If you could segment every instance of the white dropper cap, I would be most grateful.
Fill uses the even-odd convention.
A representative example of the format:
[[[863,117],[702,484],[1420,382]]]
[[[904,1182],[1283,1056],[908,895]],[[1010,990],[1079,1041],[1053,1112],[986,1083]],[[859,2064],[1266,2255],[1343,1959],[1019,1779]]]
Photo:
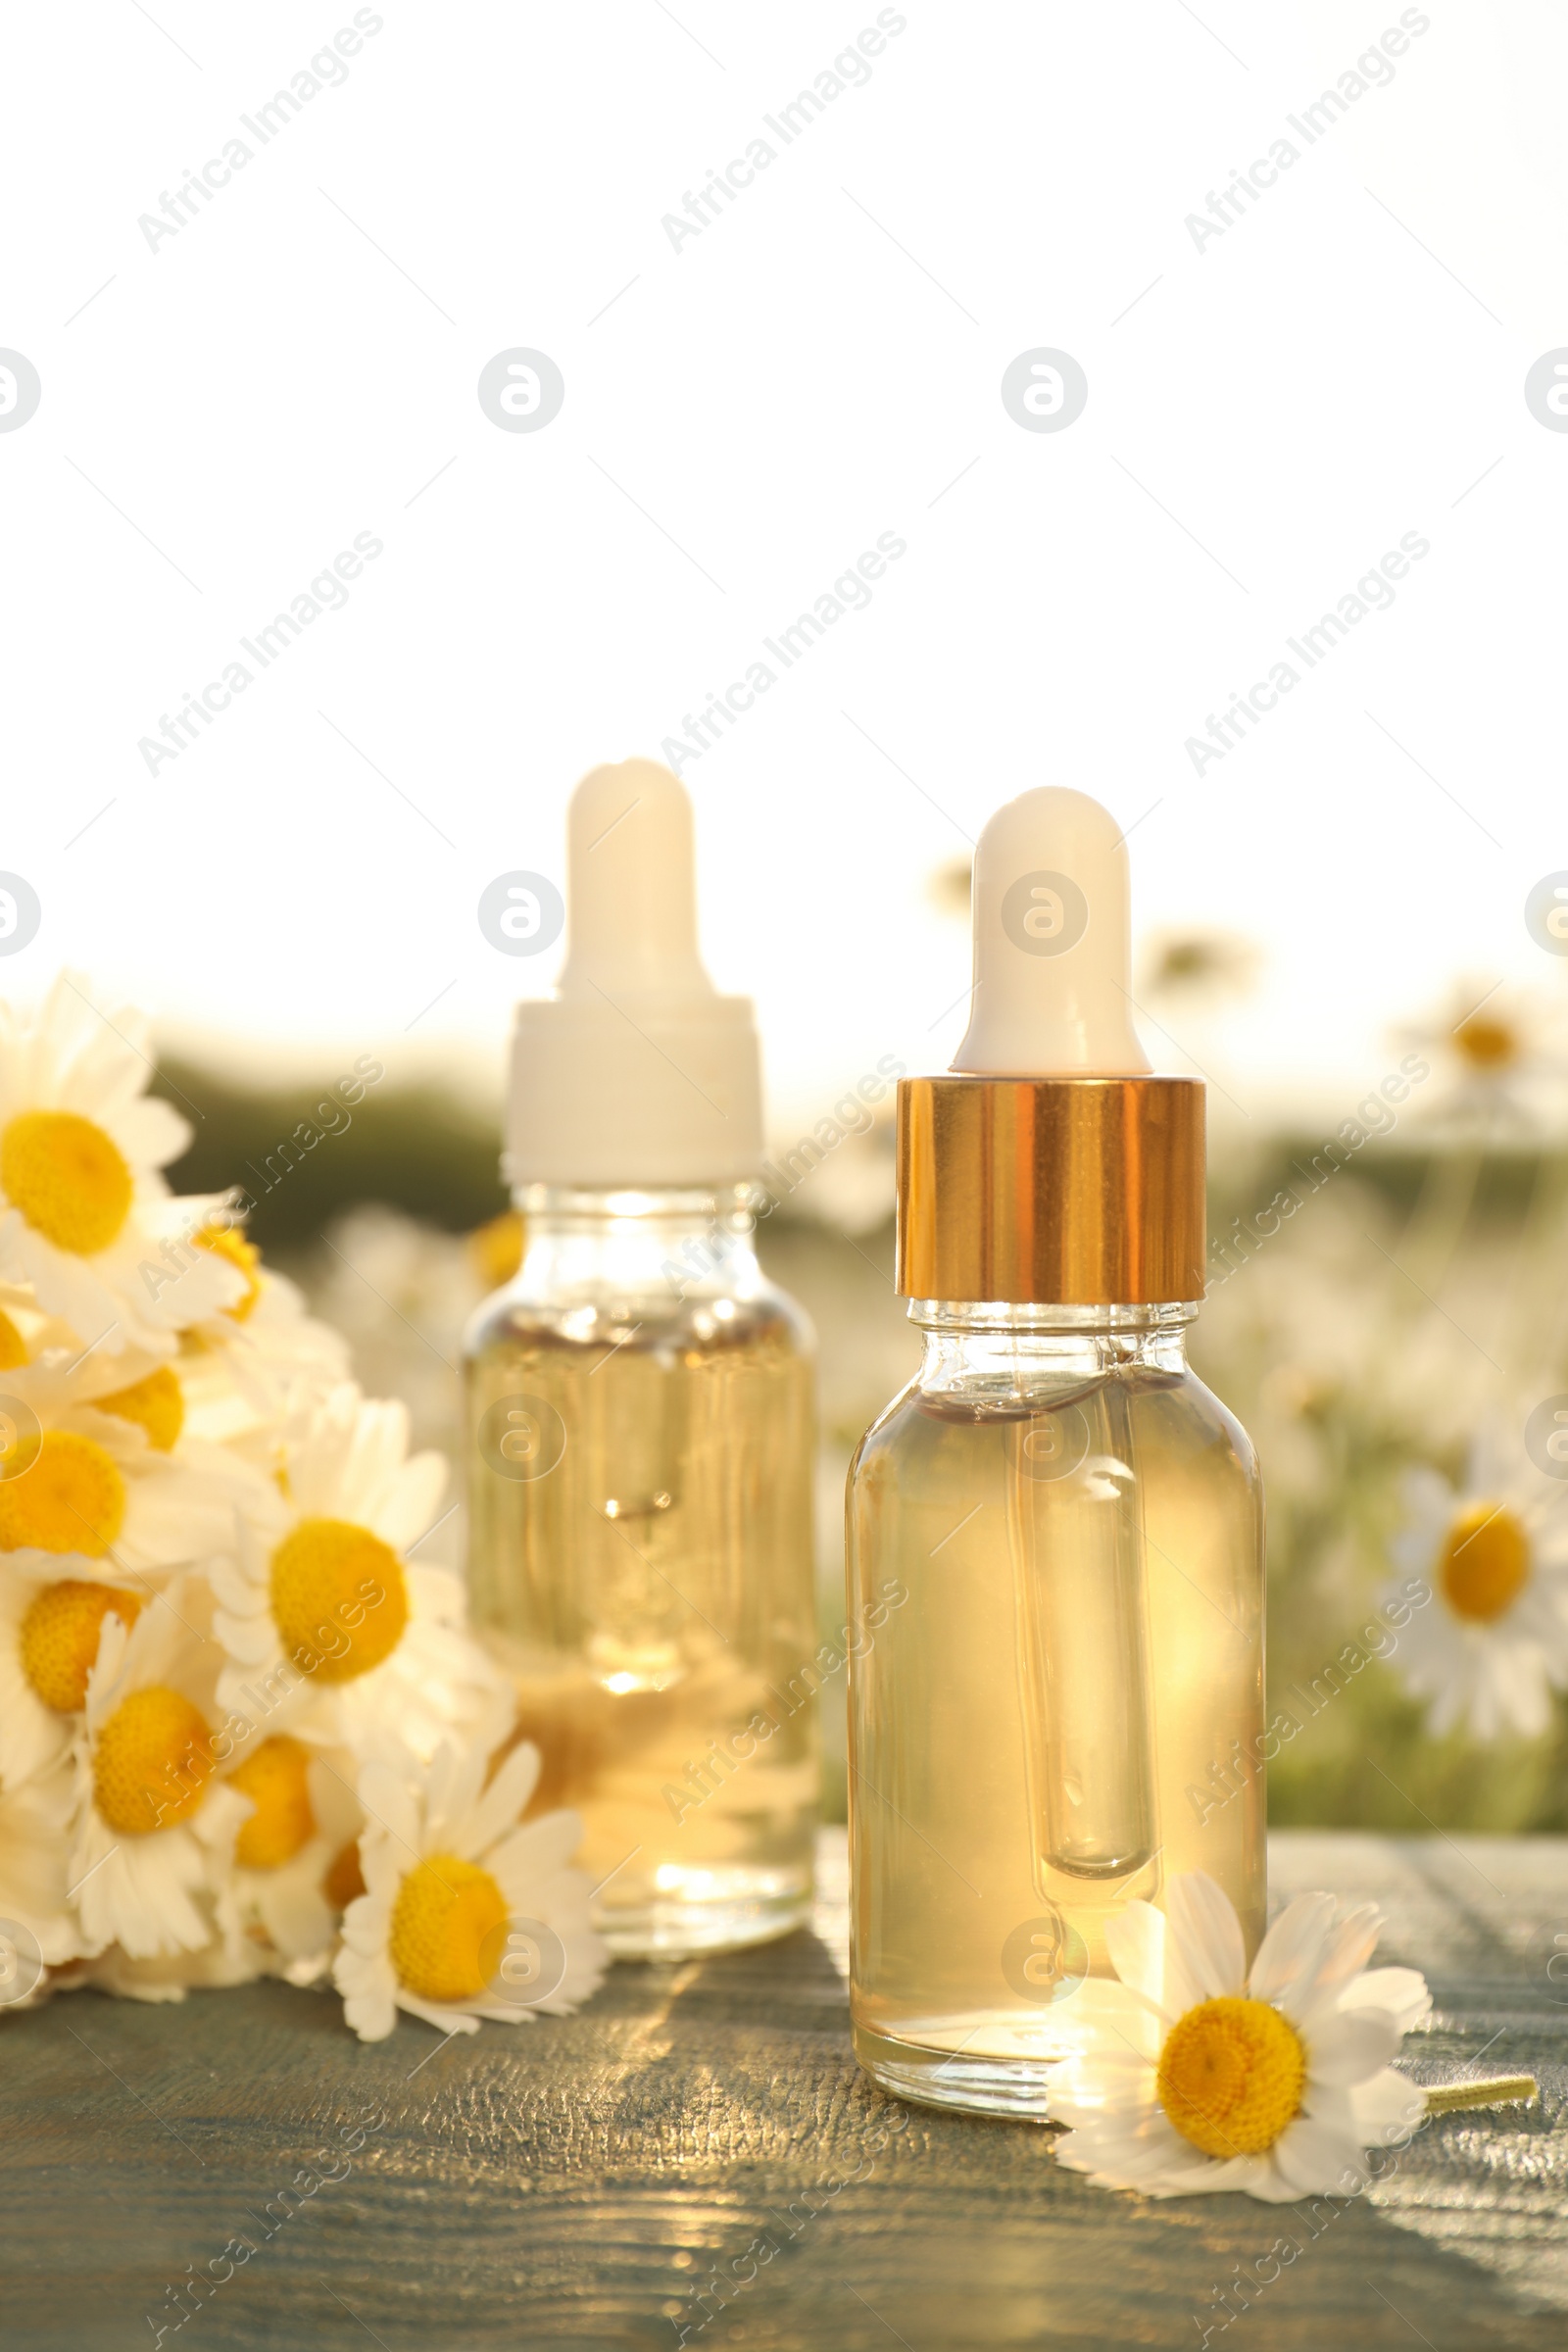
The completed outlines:
[[[1124,838],[1113,816],[1094,799],[1071,789],[1048,786],[1027,792],[999,808],[983,829],[976,853],[972,885],[974,982],[969,1027],[951,1068],[956,1073],[1020,1076],[1135,1075],[1152,1070],[1130,1020],[1129,866]]]
[[[680,780],[657,762],[633,760],[593,769],[576,787],[568,808],[567,953],[552,999],[518,1004],[514,1032],[505,1175],[514,1188],[535,1183],[581,1188],[690,1187],[741,1181],[756,1174],[762,1144],[758,1044],[750,999],[719,996],[702,965],[697,943],[692,810]]]

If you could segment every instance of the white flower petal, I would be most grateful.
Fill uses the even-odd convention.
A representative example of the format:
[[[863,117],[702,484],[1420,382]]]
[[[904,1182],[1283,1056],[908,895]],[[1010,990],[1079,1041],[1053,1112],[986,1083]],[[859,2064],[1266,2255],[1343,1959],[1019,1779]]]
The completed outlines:
[[[1330,2084],[1311,2076],[1310,2071],[1303,2091],[1300,2110],[1344,2136],[1359,2139],[1353,2089]]]
[[[73,1719],[45,1705],[27,1680],[21,1663],[17,1625],[0,1626],[0,1788],[12,1791],[53,1770],[68,1752],[73,1735]]]
[[[252,1669],[277,1657],[279,1652],[278,1636],[269,1611],[260,1611],[244,1616],[233,1615],[224,1608],[218,1608],[213,1619],[215,1636],[238,1666]]]
[[[536,1785],[541,1767],[540,1750],[530,1741],[523,1741],[506,1758],[476,1806],[472,1831],[476,1853],[483,1853],[517,1824]]]
[[[359,1795],[368,1817],[368,1837],[372,1841],[378,1832],[388,1838],[400,1856],[399,1870],[407,1870],[421,1846],[421,1806],[407,1779],[385,1764],[372,1763],[365,1768],[360,1777]]]
[[[386,1943],[393,1901],[378,1889],[373,1889],[348,1903],[342,1923],[343,1949],[367,1959],[381,1952]]]
[[[1329,1938],[1316,1976],[1316,1991],[1338,1996],[1362,1968],[1376,1946],[1384,1920],[1376,1904],[1368,1902],[1351,1908]]]
[[[473,2034],[479,2030],[480,2013],[469,2004],[460,2008],[426,2001],[400,1987],[397,1998],[399,2007],[450,2035],[456,2033]]]
[[[1292,2017],[1298,2014],[1290,1997],[1314,1979],[1337,1907],[1333,1896],[1322,1891],[1297,1896],[1269,1927],[1249,1976],[1248,1988],[1254,1998],[1277,2004]]]
[[[451,1474],[445,1457],[430,1449],[416,1455],[395,1469],[386,1483],[384,1497],[376,1506],[375,1532],[400,1550],[416,1544],[433,1527]]]
[[[1050,2119],[1074,2129],[1138,2130],[1156,2119],[1164,2120],[1155,2092],[1155,2076],[1151,2064],[1126,2061],[1127,2075],[1117,2082],[1111,2073],[1117,2062],[1113,2051],[1097,2047],[1091,2061],[1067,2061],[1061,2069],[1054,2069],[1049,2096]]]
[[[1432,1997],[1423,1975],[1414,1969],[1391,1966],[1364,1972],[1352,1980],[1341,1995],[1341,2007],[1363,2009],[1380,2008],[1389,2010],[1396,2020],[1401,2035],[1426,2024],[1432,2013]]]
[[[77,1921],[69,1910],[66,1827],[73,1799],[74,1774],[69,1760],[29,1785],[0,1792],[0,1918],[19,1922],[34,1934],[42,1959],[56,1966],[76,1957],[84,1948]]]
[[[1281,2204],[1295,2202],[1300,2192],[1277,2162],[1281,2140],[1264,2156],[1238,2160],[1233,2186],[1260,2201]]]
[[[1092,2147],[1098,2160],[1110,2160],[1139,2171],[1208,2161],[1176,2132],[1155,2100],[1147,2100],[1138,2112],[1104,2120],[1092,2113],[1080,2120],[1068,2102],[1051,2098],[1051,2118],[1068,2123],[1072,2128],[1072,2141],[1057,2143],[1064,2162],[1069,2147],[1079,2156]]]
[[[218,1608],[229,1617],[266,1619],[270,1613],[265,1589],[250,1578],[239,1560],[220,1552],[206,1562],[206,1572]]]
[[[1105,1939],[1112,1963],[1121,1982],[1157,2007],[1163,2002],[1165,1987],[1167,1924],[1163,1914],[1148,1901],[1134,1899],[1106,1923]]]
[[[1204,2157],[1171,2131],[1168,2144],[1152,2138],[1149,2145],[1130,2149],[1120,2141],[1102,2145],[1098,2132],[1071,2131],[1056,2144],[1055,2161],[1064,2168],[1085,2172],[1101,2185],[1126,2187],[1159,2197],[1221,2192],[1243,2186],[1252,2160],[1240,2159],[1222,2162]]]
[[[1384,2069],[1398,2047],[1403,2034],[1396,2018],[1385,2009],[1343,2010],[1314,2023],[1307,2049],[1308,2080],[1345,2089],[1368,2079]]]
[[[206,1860],[196,1839],[183,1825],[139,1837],[116,1838],[92,1809],[93,1836],[79,1843],[72,1865],[84,1936],[94,1950],[117,1941],[130,1958],[151,1958],[181,1951],[197,1951],[213,1940],[213,1924],[191,1898],[207,1886]]]
[[[188,1122],[168,1102],[161,1098],[142,1097],[102,1121],[126,1158],[159,1168],[181,1156],[190,1144],[193,1132]]]
[[[1204,1873],[1189,1873],[1173,1879],[1166,1891],[1166,1913],[1182,1962],[1204,1999],[1242,1994],[1246,1987],[1247,1969],[1245,1945],[1239,1919],[1228,1897],[1213,1880]]]
[[[371,1954],[362,1953],[346,1943],[338,1952],[333,1967],[333,1981],[344,1997],[346,2023],[366,2041],[383,2040],[391,2034],[396,2023],[396,1980],[389,1960],[380,1949]],[[360,1906],[350,1905],[351,1914]]]
[[[1407,2138],[1426,2112],[1426,2095],[1422,2087],[1391,2067],[1352,2087],[1348,2095],[1356,2137],[1366,2146],[1387,2146]]]
[[[563,1810],[545,1815],[514,1832],[492,1849],[487,1865],[510,1898],[525,1898],[529,1883],[545,1878],[568,1864],[582,1842],[582,1823],[578,1813]]]
[[[1366,2182],[1368,2173],[1362,2148],[1345,2133],[1303,2112],[1289,2125],[1270,2152],[1278,2171],[1293,2194],[1332,2194],[1347,2196]]]

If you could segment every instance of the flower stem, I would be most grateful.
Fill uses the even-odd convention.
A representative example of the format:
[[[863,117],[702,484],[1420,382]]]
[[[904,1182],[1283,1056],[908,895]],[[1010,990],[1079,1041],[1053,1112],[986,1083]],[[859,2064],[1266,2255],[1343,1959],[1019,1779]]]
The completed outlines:
[[[1444,2084],[1424,2086],[1428,2113],[1440,2113],[1531,2100],[1539,2096],[1539,2082],[1528,2074],[1465,2080]]]

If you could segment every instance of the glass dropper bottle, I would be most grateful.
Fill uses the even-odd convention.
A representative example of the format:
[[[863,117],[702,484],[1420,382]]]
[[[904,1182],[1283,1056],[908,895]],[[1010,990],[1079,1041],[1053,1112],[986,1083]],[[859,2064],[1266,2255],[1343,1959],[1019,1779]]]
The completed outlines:
[[[817,1798],[812,1550],[812,1336],[805,1312],[762,1275],[754,1250],[752,1204],[761,1145],[759,1051],[749,1000],[717,995],[698,956],[691,805],[678,779],[649,760],[596,768],[574,791],[568,814],[567,955],[553,998],[516,1007],[506,1169],[526,1227],[519,1273],[477,1311],[466,1339],[470,1601],[475,1628],[514,1680],[520,1735],[537,1741],[545,1763],[535,1808],[567,1805],[581,1815],[596,1925],[617,1954],[676,1954],[745,1944],[786,1932],[809,1912]]]
[[[1255,1947],[1265,1903],[1261,1772],[1226,1776],[1238,1749],[1256,1758],[1262,1728],[1262,1521],[1256,1466],[1247,1436],[1186,1365],[1184,1336],[1204,1288],[1203,1089],[1198,1080],[1153,1075],[1129,1020],[1126,848],[1108,811],[1074,791],[1043,788],[1006,805],[984,829],[974,870],[975,988],[970,1028],[950,1074],[900,1081],[898,1286],[925,1339],[922,1368],[862,1439],[848,1483],[848,1565],[851,1619],[862,1620],[891,1576],[907,1593],[851,1666],[852,2012],[858,2055],[882,2086],[903,2096],[982,2112],[1048,2118],[1052,2068],[1073,2052],[1108,1964],[1106,1923],[1135,1896],[1157,1902],[1171,1875],[1203,1869],[1225,1888]]]

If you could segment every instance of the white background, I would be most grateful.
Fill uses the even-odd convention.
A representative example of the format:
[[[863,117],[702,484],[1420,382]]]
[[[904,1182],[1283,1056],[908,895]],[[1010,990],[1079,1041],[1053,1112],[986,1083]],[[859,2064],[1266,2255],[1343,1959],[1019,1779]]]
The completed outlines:
[[[561,873],[564,796],[586,766],[659,746],[885,531],[908,543],[878,588],[684,775],[699,808],[704,947],[716,980],[758,997],[777,1120],[815,1114],[881,1052],[940,1067],[960,1034],[968,948],[927,887],[1002,797],[1044,780],[1094,790],[1131,826],[1139,924],[1216,923],[1266,948],[1261,991],[1220,1043],[1227,1086],[1252,1108],[1358,1093],[1388,1065],[1390,1026],[1506,977],[1554,998],[1568,977],[1524,932],[1525,892],[1568,859],[1561,726],[1565,434],[1526,410],[1526,368],[1567,339],[1568,12],[1531,0],[1434,6],[1396,71],[1308,150],[1285,125],[1401,15],[1366,0],[1042,5],[910,6],[873,70],[786,149],[761,126],[878,16],[869,5],[387,6],[359,57],[264,149],[238,126],[354,17],[331,0],[239,12],[175,0],[88,0],[70,11],[7,11],[1,339],[40,370],[38,414],[0,440],[6,700],[0,863],[34,883],[45,918],[0,985],[30,995],[66,960],[239,1077],[374,1048],[398,1078],[433,1062],[493,1085],[511,998],[550,974],[493,952],[473,916],[483,884],[508,867]],[[1410,530],[1432,553],[1242,747],[1197,776],[1183,745]],[[363,531],[385,553],[193,746],[150,775],[137,744]],[[1001,405],[1003,368],[1037,345],[1065,348],[1088,371],[1089,407],[1066,432],[1024,432]],[[509,346],[544,349],[565,375],[563,413],[539,433],[501,432],[477,404],[479,368]],[[661,219],[761,132],[779,157],[717,221],[674,251]],[[1303,153],[1246,217],[1199,250],[1184,220],[1283,133]],[[151,250],[137,220],[239,131],[257,152],[196,219]]]

